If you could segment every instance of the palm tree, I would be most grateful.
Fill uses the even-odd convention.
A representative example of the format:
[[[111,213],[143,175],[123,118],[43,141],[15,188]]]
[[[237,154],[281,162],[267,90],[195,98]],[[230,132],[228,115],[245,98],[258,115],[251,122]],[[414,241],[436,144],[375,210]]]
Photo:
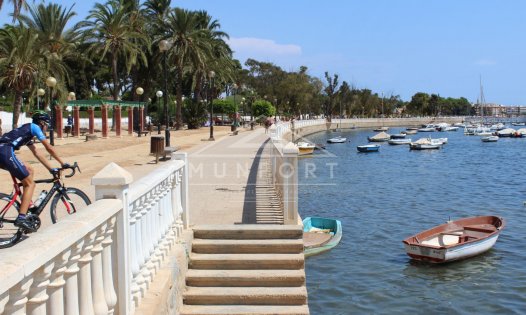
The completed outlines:
[[[21,110],[23,94],[27,89],[31,89],[35,81],[35,76],[39,68],[39,64],[43,64],[45,58],[38,46],[38,36],[33,30],[19,26],[7,26],[0,30],[0,85],[4,84],[9,88],[13,89],[15,95],[13,107],[13,118],[12,125],[13,129],[18,128],[18,121]]]
[[[66,29],[67,24],[76,14],[73,10],[73,5],[68,10],[57,4],[41,4],[29,8],[29,15],[20,15],[19,20],[25,27],[35,30],[38,35],[38,47],[46,54],[49,59],[54,59],[64,68],[58,72],[66,75],[62,78],[58,78],[59,85],[58,90],[64,90],[66,80],[69,80],[69,69],[66,65],[67,61],[80,60],[85,60],[80,51],[75,48],[79,45],[80,35],[76,28]],[[39,75],[43,72],[40,68]],[[56,77],[57,74],[51,71]],[[44,76],[38,75],[42,78]]]
[[[200,26],[198,17],[195,12],[179,8],[175,8],[168,16],[165,31],[168,35],[164,39],[168,39],[173,44],[169,57],[172,64],[175,64],[177,74],[176,83],[176,98],[177,102],[176,113],[176,129],[179,130],[182,126],[182,104],[183,78],[185,66],[191,65],[193,69],[205,67],[205,63],[211,51],[211,46],[209,40],[208,31]]]
[[[109,53],[111,60],[111,64],[113,79],[113,96],[114,100],[118,100],[120,90],[120,86],[118,74],[118,66],[120,57],[124,59],[124,64],[128,73],[134,65],[136,65],[139,59],[147,65],[147,59],[142,47],[149,47],[148,43],[148,39],[145,34],[133,28],[131,16],[133,11],[128,10],[126,5],[122,2],[114,0],[110,0],[105,4],[96,3],[94,9],[90,13],[86,22],[79,24],[84,28],[87,39],[91,44],[89,51],[99,57],[102,62]]]
[[[13,22],[15,21],[20,13],[21,9],[26,6],[26,4],[25,0],[11,0],[13,3]],[[0,0],[0,8],[1,10],[4,0]]]

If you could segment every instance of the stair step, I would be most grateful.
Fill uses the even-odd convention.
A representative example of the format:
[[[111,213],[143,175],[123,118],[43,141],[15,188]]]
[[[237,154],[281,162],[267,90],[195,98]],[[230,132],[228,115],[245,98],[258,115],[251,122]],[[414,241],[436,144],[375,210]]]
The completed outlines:
[[[305,287],[220,287],[187,287],[183,297],[184,303],[188,305],[208,305],[212,304],[217,305],[302,305],[307,303],[307,291]]]
[[[189,267],[192,269],[266,269],[300,269],[304,268],[304,253],[294,254],[205,254],[191,253],[190,258]]]
[[[182,315],[309,315],[309,310],[307,305],[295,306],[285,306],[281,305],[277,306],[273,305],[184,305],[180,313]]]
[[[193,228],[195,238],[208,239],[287,239],[302,238],[303,233],[301,225],[276,225],[272,226],[266,225],[264,226],[256,224],[248,224],[246,225],[207,225],[197,226]]]
[[[279,239],[257,240],[233,240],[229,239],[225,240],[219,239],[194,239],[192,245],[192,251],[196,253],[247,253],[245,254],[254,253],[301,253],[303,250],[303,239]]]
[[[281,287],[279,286],[297,287],[305,285],[305,274],[304,270],[216,270],[207,270],[189,269],[186,274],[186,283],[188,286],[201,287]]]

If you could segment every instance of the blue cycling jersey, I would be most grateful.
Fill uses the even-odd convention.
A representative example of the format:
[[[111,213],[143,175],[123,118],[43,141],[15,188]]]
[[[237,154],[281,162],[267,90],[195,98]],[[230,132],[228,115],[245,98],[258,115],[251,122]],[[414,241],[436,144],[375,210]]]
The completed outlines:
[[[47,139],[38,125],[33,123],[27,123],[18,128],[11,131],[3,135],[0,139],[0,144],[8,144],[12,146],[17,151],[21,146],[33,144],[33,138],[35,137],[41,141]]]

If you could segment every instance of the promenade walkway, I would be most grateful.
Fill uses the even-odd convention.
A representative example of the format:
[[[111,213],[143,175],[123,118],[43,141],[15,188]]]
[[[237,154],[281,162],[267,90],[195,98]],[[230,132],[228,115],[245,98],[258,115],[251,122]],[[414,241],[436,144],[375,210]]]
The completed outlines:
[[[265,145],[267,144],[268,137],[263,128],[240,133],[236,136],[228,136],[190,152],[189,160],[190,207],[192,215],[190,219],[190,225],[216,224],[252,224],[257,223],[256,210],[256,187],[265,185],[268,173],[261,168],[266,165]],[[269,206],[271,205],[272,193],[267,195]]]

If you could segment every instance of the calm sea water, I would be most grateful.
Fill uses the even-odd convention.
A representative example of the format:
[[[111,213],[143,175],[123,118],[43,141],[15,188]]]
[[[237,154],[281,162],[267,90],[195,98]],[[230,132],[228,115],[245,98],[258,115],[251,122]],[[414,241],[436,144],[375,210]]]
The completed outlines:
[[[358,153],[355,146],[367,143],[367,137],[376,134],[371,129],[343,131],[349,142],[344,144],[327,144],[327,152],[318,152],[312,157],[300,158],[300,212],[302,217],[317,216],[339,218],[343,223],[343,237],[341,243],[333,250],[306,260],[307,283],[311,314],[526,314],[526,207],[522,204],[526,199],[526,139],[501,139],[496,143],[482,143],[478,136],[464,136],[462,131],[412,135],[413,140],[428,136],[449,138],[449,143],[439,150],[425,151],[409,151],[408,146],[393,146],[383,143],[378,153]],[[443,265],[433,265],[411,261],[404,251],[402,240],[406,237],[451,219],[477,215],[495,215],[504,217],[507,225],[493,249],[485,254],[466,260]],[[340,133],[322,132],[306,137],[313,143],[322,143]],[[402,128],[391,128],[390,133],[400,132]]]

